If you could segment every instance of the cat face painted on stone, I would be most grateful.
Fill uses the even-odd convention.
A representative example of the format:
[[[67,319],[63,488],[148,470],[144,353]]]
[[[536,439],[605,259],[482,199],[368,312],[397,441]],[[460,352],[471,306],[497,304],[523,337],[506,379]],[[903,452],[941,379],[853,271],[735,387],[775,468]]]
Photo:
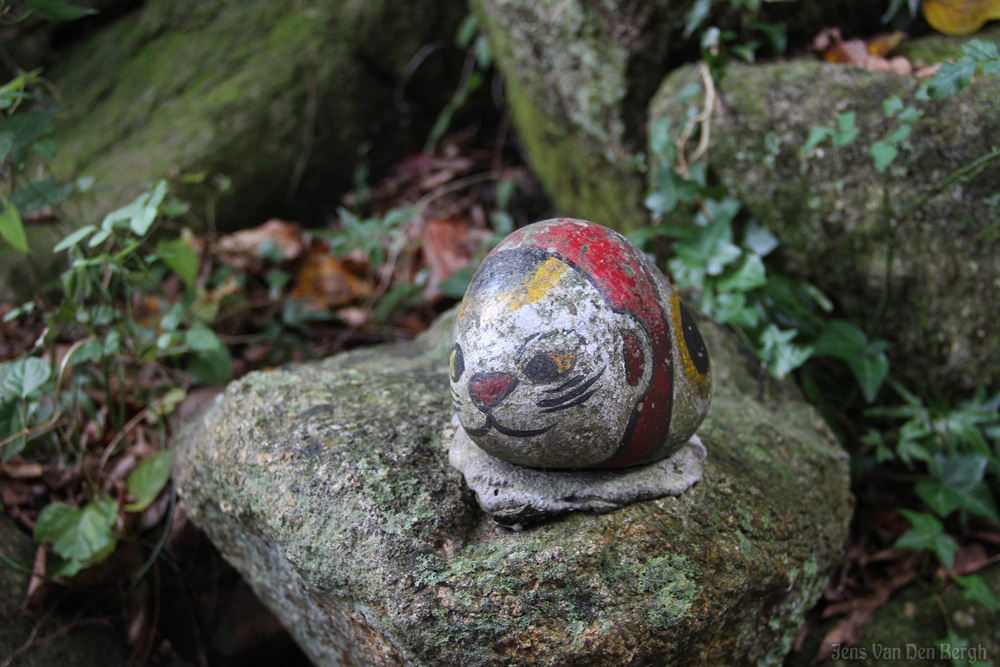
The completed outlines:
[[[621,408],[638,404],[650,383],[652,351],[649,334],[633,316],[615,310],[585,275],[560,258],[533,248],[496,253],[482,266],[468,292],[461,317],[463,324],[451,350],[450,367],[453,400],[463,427],[480,447],[504,460],[534,467],[572,468],[595,466],[611,458],[620,446],[633,410]]]
[[[543,468],[611,468],[637,465],[665,458],[682,446],[700,424],[708,408],[712,380],[707,353],[694,321],[662,274],[621,235],[599,225],[580,220],[561,219],[536,223],[512,234],[488,256],[473,277],[460,310],[450,357],[451,395],[462,427],[477,446],[508,463]]]

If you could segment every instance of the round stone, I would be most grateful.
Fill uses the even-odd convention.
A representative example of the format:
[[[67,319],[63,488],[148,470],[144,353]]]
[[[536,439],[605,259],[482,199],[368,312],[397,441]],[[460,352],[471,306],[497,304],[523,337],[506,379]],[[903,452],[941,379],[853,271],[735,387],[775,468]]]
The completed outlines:
[[[522,466],[563,469],[628,467],[657,461],[673,454],[690,439],[708,411],[711,391],[711,372],[708,352],[692,315],[685,308],[670,284],[646,256],[617,232],[591,222],[564,218],[531,224],[509,236],[488,255],[474,275],[460,308],[450,358],[452,397],[460,424],[473,442],[493,457]]]

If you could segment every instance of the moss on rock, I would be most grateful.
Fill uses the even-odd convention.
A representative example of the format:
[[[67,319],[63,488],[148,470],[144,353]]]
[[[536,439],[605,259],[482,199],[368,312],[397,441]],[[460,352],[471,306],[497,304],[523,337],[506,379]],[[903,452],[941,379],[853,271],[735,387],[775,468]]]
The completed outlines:
[[[472,0],[471,4],[489,36],[498,64],[504,75],[508,101],[517,128],[536,172],[561,214],[592,220],[624,232],[646,225],[647,215],[643,205],[643,152],[647,104],[667,71],[698,56],[698,37],[684,37],[686,17],[694,1],[568,0]],[[798,0],[762,5],[756,20],[786,23],[792,44],[801,42],[835,19],[846,31],[862,26],[877,27],[879,14],[874,5],[843,0],[830,1]],[[704,25],[717,25],[725,29],[738,28],[746,16],[729,3],[715,2]]]
[[[438,664],[501,665],[531,660],[535,664],[695,664],[735,662],[779,663],[840,553],[852,507],[845,454],[834,442],[818,415],[787,389],[767,379],[728,334],[707,323],[701,328],[712,353],[717,392],[701,436],[709,451],[704,480],[684,496],[638,503],[605,515],[577,513],[518,533],[499,527],[482,514],[458,472],[448,466],[445,434],[451,417],[446,360],[453,318],[450,314],[416,342],[349,353],[321,362],[250,375],[230,385],[208,412],[179,435],[176,477],[185,507],[318,664]]]
[[[1000,317],[1000,199],[1000,162],[931,198],[923,208],[897,225],[883,215],[883,184],[888,182],[888,202],[898,215],[955,170],[1000,145],[999,81],[981,79],[948,100],[919,102],[914,99],[919,79],[803,60],[751,66],[731,65],[719,83],[719,106],[712,122],[711,168],[754,217],[776,234],[782,244],[775,256],[788,272],[814,282],[840,306],[847,317],[890,340],[894,375],[926,395],[947,399],[982,384],[1000,387],[1000,338],[993,334]],[[882,112],[882,101],[896,94],[923,113],[885,176],[876,171],[868,147],[895,129],[897,123]],[[838,112],[855,111],[859,138],[839,150],[826,142],[808,156],[799,153],[813,125],[833,126]],[[685,112],[674,100],[693,72],[683,68],[667,79],[651,105],[651,118],[681,116]],[[940,41],[952,46],[952,37],[919,39],[912,49],[934,50]],[[887,304],[881,321],[874,322],[882,298]]]

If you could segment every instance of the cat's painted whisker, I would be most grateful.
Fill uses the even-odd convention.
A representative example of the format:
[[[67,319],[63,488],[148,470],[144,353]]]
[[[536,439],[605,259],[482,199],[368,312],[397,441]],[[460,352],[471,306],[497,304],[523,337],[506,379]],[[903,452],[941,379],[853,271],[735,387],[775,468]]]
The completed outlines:
[[[579,398],[568,403],[557,406],[544,409],[539,412],[543,413],[550,413],[559,411],[573,407],[584,403],[598,391],[601,387],[597,387],[579,397]]]
[[[541,408],[551,408],[556,407],[573,400],[588,392],[591,386],[603,375],[605,368],[596,373],[589,379],[565,394],[553,398],[540,400],[535,404]]]
[[[583,380],[585,376],[581,374],[569,379],[568,381],[554,388],[544,390],[543,393],[558,393],[573,386],[577,384]]]

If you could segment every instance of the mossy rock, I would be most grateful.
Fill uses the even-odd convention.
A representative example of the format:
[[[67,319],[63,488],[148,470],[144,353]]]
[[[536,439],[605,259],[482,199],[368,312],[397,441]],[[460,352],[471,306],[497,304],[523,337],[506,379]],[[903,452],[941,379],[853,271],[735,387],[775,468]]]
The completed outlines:
[[[490,39],[498,66],[504,75],[507,99],[514,121],[535,171],[561,214],[591,220],[624,232],[643,226],[648,218],[644,208],[643,150],[647,104],[664,76],[674,67],[698,57],[698,35],[684,38],[685,18],[695,1],[656,0],[636,3],[629,0],[472,0],[471,5]],[[878,29],[880,9],[873,3],[839,0],[833,1],[797,0],[763,4],[757,19],[764,22],[784,21],[793,48],[833,21],[848,31],[865,28]],[[715,2],[704,24],[737,29],[743,17],[731,4]]]
[[[111,628],[79,623],[79,619],[68,618],[58,611],[40,625],[33,639],[29,641],[38,620],[21,614],[20,607],[25,599],[30,578],[28,574],[14,570],[7,564],[11,562],[30,569],[33,562],[35,549],[30,537],[24,533],[4,514],[0,513],[0,552],[9,562],[0,564],[0,654],[5,660],[20,652],[10,663],[15,667],[116,667],[131,664],[128,646],[123,633],[120,637]]]
[[[840,646],[825,664],[834,667],[894,667],[901,664],[941,665],[968,664],[1000,664],[1000,625],[997,614],[978,603],[965,599],[961,587],[956,586],[940,595],[938,604],[932,599],[929,592],[914,584],[895,595],[892,600],[875,611],[861,641],[854,647]],[[790,655],[786,667],[807,667],[820,647],[820,643],[836,621],[831,621],[814,629],[806,640],[801,651]],[[1000,566],[978,573],[995,594],[1000,593]],[[961,642],[948,642],[949,627],[964,640],[964,649]],[[960,658],[953,663],[951,657]]]
[[[893,375],[929,398],[951,399],[981,385],[1000,387],[1000,338],[994,334],[1000,318],[1000,206],[1000,161],[994,161],[974,177],[946,189],[900,224],[888,222],[883,214],[883,184],[888,183],[888,202],[899,215],[956,170],[1000,145],[1000,81],[982,78],[947,100],[915,101],[921,80],[807,59],[751,66],[731,65],[718,83],[718,106],[712,120],[711,169],[753,216],[782,242],[774,257],[785,271],[815,283],[838,304],[847,317],[889,341]],[[877,172],[868,147],[897,128],[897,122],[883,113],[882,102],[894,94],[923,113],[886,174]],[[834,126],[837,113],[855,111],[859,137],[839,150],[827,141],[805,158],[799,155],[812,126]],[[651,118],[682,117],[686,110],[676,102],[678,92],[695,74],[687,67],[669,76],[651,105]],[[912,52],[954,47],[954,38],[917,39]],[[1000,29],[981,35],[1000,40]],[[882,299],[886,305],[880,321],[875,322]]]
[[[338,205],[340,195],[351,186],[360,147],[369,141],[372,171],[380,172],[407,149],[424,143],[430,123],[458,86],[460,64],[443,53],[427,58],[404,88],[410,112],[401,113],[395,89],[410,59],[426,44],[437,39],[451,40],[466,9],[463,1],[429,2],[282,0],[202,2],[195,0],[150,0],[140,9],[126,15],[71,48],[47,74],[67,106],[56,118],[57,153],[51,167],[64,180],[86,175],[96,178],[93,194],[79,199],[80,211],[69,224],[99,223],[104,213],[129,203],[151,182],[175,174],[225,175],[233,187],[217,201],[215,224],[219,229],[252,226],[277,215],[317,224]],[[209,186],[179,186],[174,190],[201,212],[210,193]],[[0,287],[23,272],[23,263],[4,250]],[[43,265],[50,245],[37,246]],[[46,242],[60,232],[38,233]]]
[[[453,312],[416,341],[348,353],[320,362],[253,373],[230,385],[207,411],[178,435],[175,477],[185,509],[281,619],[316,664],[598,665],[779,663],[839,559],[852,508],[847,459],[816,412],[785,386],[768,379],[732,335],[707,322],[700,327],[712,355],[716,391],[708,418],[699,433],[709,452],[703,480],[684,495],[637,503],[607,514],[576,513],[517,532],[498,526],[482,513],[459,473],[447,465],[447,435],[451,412],[447,368]]]

